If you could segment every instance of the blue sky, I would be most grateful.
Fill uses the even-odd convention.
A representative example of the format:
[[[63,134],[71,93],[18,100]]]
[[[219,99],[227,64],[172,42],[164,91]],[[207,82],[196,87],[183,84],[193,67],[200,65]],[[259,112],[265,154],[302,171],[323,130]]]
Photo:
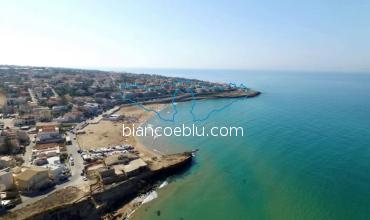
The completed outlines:
[[[199,1],[151,1],[91,1],[22,1],[0,0],[0,64],[61,66],[72,67],[116,67],[178,68],[245,69],[302,70],[346,71],[370,71],[370,1],[313,0],[305,1],[282,0],[278,1],[213,1],[209,0]]]

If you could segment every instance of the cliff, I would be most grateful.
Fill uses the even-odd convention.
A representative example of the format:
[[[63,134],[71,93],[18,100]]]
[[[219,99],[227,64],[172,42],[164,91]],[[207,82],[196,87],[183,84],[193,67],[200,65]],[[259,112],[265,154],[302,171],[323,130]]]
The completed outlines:
[[[37,220],[52,220],[56,219],[60,220],[87,219],[99,219],[107,213],[112,211],[128,202],[142,192],[152,188],[154,183],[162,179],[180,172],[187,168],[191,165],[192,161],[191,153],[180,153],[182,154],[166,155],[159,159],[158,164],[152,164],[150,170],[146,172],[122,182],[98,188],[91,191],[74,187],[69,187],[59,190],[40,200],[30,205],[0,217],[0,219],[9,220],[26,220],[30,219]]]

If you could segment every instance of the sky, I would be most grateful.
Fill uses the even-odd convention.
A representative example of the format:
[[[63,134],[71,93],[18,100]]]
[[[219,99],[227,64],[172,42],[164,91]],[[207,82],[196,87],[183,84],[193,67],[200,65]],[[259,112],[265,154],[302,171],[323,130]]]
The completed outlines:
[[[100,1],[88,0],[40,1],[0,0],[0,64],[72,67],[117,68],[131,67],[148,68],[256,69],[269,70],[347,71],[370,71],[370,1],[366,0],[279,0],[274,1],[258,0],[254,1],[182,0],[147,0],[118,1],[108,0]]]

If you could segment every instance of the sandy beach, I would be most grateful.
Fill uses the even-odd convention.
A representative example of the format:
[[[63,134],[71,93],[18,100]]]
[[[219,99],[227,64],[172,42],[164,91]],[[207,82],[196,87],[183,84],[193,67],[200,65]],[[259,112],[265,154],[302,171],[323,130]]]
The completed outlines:
[[[149,112],[137,106],[128,106],[120,108],[115,114],[124,116],[124,119],[120,121],[114,121],[102,120],[96,124],[90,124],[83,129],[87,133],[83,134],[77,135],[77,140],[81,148],[87,150],[94,149],[102,147],[113,146],[125,144],[131,145],[140,153],[142,157],[150,157],[146,159],[162,156],[157,152],[153,151],[147,148],[140,143],[136,137],[132,136],[133,135],[124,137],[122,133],[122,123],[129,127],[133,125],[137,128],[138,127],[145,122],[155,114],[153,112]],[[149,104],[151,105],[146,105],[146,107],[154,110],[159,111],[165,108],[167,104]]]

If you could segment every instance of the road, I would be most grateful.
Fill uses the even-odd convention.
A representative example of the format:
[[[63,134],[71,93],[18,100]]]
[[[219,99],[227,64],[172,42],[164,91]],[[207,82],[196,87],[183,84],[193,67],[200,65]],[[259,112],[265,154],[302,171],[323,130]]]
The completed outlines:
[[[69,135],[71,139],[72,143],[72,144],[67,146],[67,150],[70,156],[71,154],[74,159],[74,165],[69,167],[71,168],[72,177],[70,178],[70,182],[77,184],[83,183],[82,176],[80,175],[84,167],[83,162],[83,160],[81,156],[78,152],[78,151],[80,148],[78,143],[76,139],[76,135],[69,132],[67,132],[66,135]]]
[[[58,98],[59,96],[56,91],[55,91],[53,87],[51,87],[48,85],[48,87],[50,87],[54,95],[55,98]]]
[[[24,156],[23,154],[24,163],[26,166],[31,165],[32,150],[35,145],[35,143],[33,143],[33,138],[34,134],[30,135],[29,135],[31,143],[30,141],[30,143],[27,147],[26,145],[25,152]]]
[[[36,97],[33,92],[33,90],[29,88],[28,91],[30,96],[33,103],[38,104],[38,101]]]
[[[73,144],[67,146],[68,155],[72,155],[74,159],[74,166],[70,166],[72,176],[70,177],[68,181],[56,185],[52,188],[43,192],[41,192],[36,196],[25,196],[21,195],[22,203],[18,205],[11,210],[16,210],[26,206],[39,200],[60,189],[70,186],[79,186],[88,183],[82,179],[81,173],[84,167],[82,158],[78,152],[79,146],[75,139],[75,135],[71,133],[67,132],[67,135],[70,135]],[[24,154],[25,163],[30,165],[29,160],[31,157],[31,153],[34,144],[32,142],[31,146],[27,146],[25,156]]]
[[[71,155],[74,159],[74,165],[72,166],[69,164],[70,169],[72,174],[68,181],[55,185],[54,188],[41,192],[36,196],[21,196],[23,202],[11,210],[16,210],[26,206],[39,200],[45,197],[59,189],[62,189],[69,186],[80,186],[88,183],[82,179],[81,173],[84,167],[82,158],[78,151],[80,147],[77,141],[76,135],[74,134],[85,122],[83,122],[76,125],[74,129],[73,128],[74,133],[68,132],[65,134],[70,136],[72,143],[71,145],[67,145],[67,149],[68,155]],[[35,144],[31,143],[30,145],[26,147],[26,151],[24,156],[25,164],[30,166],[30,161],[32,153],[32,150]],[[102,119],[102,114],[111,114],[118,110],[121,107],[117,106],[94,118],[93,121],[98,121]],[[87,123],[91,123],[91,121],[87,121]]]

